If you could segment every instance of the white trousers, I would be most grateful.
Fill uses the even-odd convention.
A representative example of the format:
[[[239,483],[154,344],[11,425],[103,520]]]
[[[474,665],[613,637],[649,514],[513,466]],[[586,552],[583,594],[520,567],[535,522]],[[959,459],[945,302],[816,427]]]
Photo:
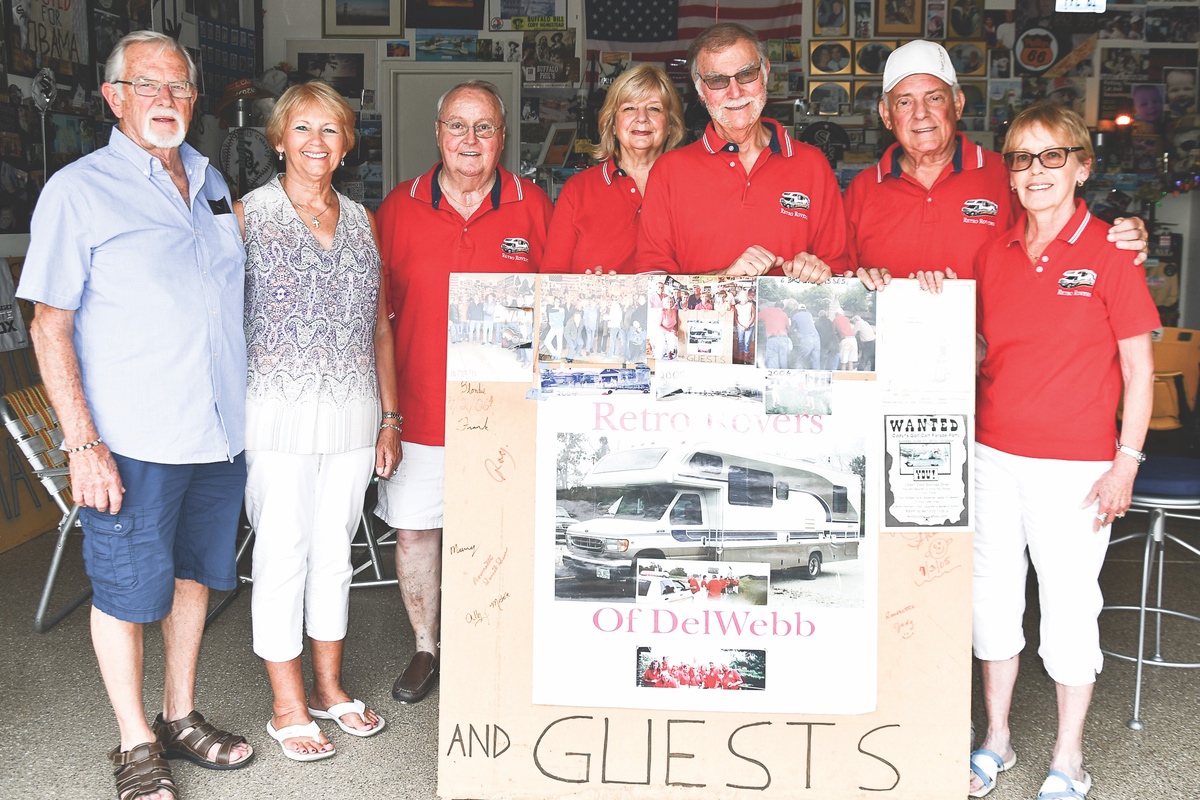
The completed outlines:
[[[973,614],[973,646],[976,657],[988,661],[1006,660],[1020,653],[1025,644],[1022,624],[1028,563],[1031,558],[1037,574],[1041,615],[1039,654],[1049,675],[1057,682],[1071,687],[1092,684],[1103,663],[1099,642],[1098,618],[1103,602],[1098,580],[1112,529],[1107,524],[1097,533],[1091,529],[1099,504],[1079,508],[1096,480],[1111,467],[1111,461],[1075,461],[1019,457],[976,443]]]
[[[375,449],[370,447],[337,454],[300,455],[263,450],[247,451],[246,510],[256,536],[253,554],[252,624],[254,653],[273,663],[292,660],[301,654],[305,629],[311,638],[321,641],[337,641],[346,637],[349,587],[352,576],[350,545],[362,514],[364,495],[374,467]]]

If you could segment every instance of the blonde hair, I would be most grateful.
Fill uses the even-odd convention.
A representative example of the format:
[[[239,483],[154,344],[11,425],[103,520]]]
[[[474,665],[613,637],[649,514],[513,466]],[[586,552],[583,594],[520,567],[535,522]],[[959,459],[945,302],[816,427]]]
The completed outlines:
[[[1080,147],[1081,151],[1074,153],[1081,163],[1086,164],[1092,161],[1095,155],[1087,125],[1079,114],[1059,104],[1049,101],[1039,101],[1022,110],[1012,122],[1006,135],[1003,152],[1008,154],[1016,149],[1011,145],[1023,133],[1035,125],[1039,125],[1051,134],[1064,137],[1066,141],[1065,146]]]
[[[289,87],[276,103],[266,129],[266,136],[272,148],[278,148],[282,143],[285,131],[292,116],[300,110],[309,106],[314,106],[327,113],[337,122],[347,151],[353,148],[356,140],[355,129],[355,114],[343,97],[329,85],[318,80]]]
[[[616,78],[609,90],[598,117],[599,143],[592,147],[591,156],[598,161],[605,161],[619,154],[619,142],[616,136],[616,115],[619,108],[629,102],[639,102],[656,93],[661,97],[668,122],[665,150],[672,150],[681,143],[685,132],[682,102],[674,85],[663,69],[652,64],[642,63],[629,68]]]

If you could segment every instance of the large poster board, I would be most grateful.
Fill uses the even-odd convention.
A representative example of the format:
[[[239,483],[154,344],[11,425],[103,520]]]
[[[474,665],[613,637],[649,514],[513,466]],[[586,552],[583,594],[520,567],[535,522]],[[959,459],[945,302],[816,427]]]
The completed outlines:
[[[448,382],[439,796],[483,798],[608,797],[886,797],[931,800],[961,797],[969,745],[971,508],[970,423],[973,417],[973,283],[958,282],[936,297],[920,293],[913,282],[895,281],[868,305],[845,283],[800,297],[805,306],[868,322],[874,371],[853,369],[859,353],[825,371],[754,366],[768,355],[790,367],[788,344],[768,329],[774,307],[792,315],[801,287],[760,282],[746,298],[757,303],[758,335],[738,336],[733,306],[678,314],[678,353],[686,351],[689,323],[730,344],[718,363],[655,359],[586,330],[576,359],[549,364],[582,297],[619,305],[630,290],[615,277],[568,298],[558,277],[537,277],[530,358],[510,342],[487,346],[451,328],[454,364],[488,363],[486,374]],[[930,346],[938,362],[928,383],[913,379],[909,354]],[[530,365],[522,381],[494,366],[497,358]],[[889,477],[889,451],[911,461]],[[734,344],[752,357],[736,364]],[[646,353],[672,352],[650,341]]]

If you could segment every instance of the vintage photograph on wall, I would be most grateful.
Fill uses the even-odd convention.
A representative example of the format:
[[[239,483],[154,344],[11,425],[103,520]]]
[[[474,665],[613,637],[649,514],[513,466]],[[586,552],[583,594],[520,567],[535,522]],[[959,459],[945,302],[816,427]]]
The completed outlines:
[[[855,42],[854,73],[858,75],[882,75],[887,59],[896,46],[896,42]]]
[[[806,414],[771,416],[735,398],[705,396],[662,404],[651,397],[627,395],[563,398],[538,405],[537,520],[544,533],[535,544],[534,703],[657,708],[666,700],[647,696],[622,679],[632,647],[651,647],[655,653],[690,663],[694,651],[719,647],[768,650],[774,664],[796,676],[874,672],[859,654],[874,651],[875,544],[864,536],[865,441],[852,402],[845,419]],[[802,697],[780,685],[770,700],[777,710],[848,709],[865,703],[852,692],[834,691],[817,699]],[[735,709],[715,693],[698,693],[679,708]]]
[[[486,28],[485,22],[486,0],[405,0],[404,18],[406,27],[411,28],[451,29],[479,31]]]
[[[876,11],[874,36],[921,36],[924,19],[922,0],[876,0]]]
[[[850,104],[850,96],[851,82],[847,81],[841,82],[828,81],[819,83],[813,82],[810,97],[810,109],[819,115],[837,115],[842,106]]]
[[[288,61],[311,79],[318,79],[330,84],[345,98],[356,111],[360,109],[364,90],[375,91],[376,85],[377,41],[323,40],[313,40],[288,40]]]
[[[817,0],[815,8],[814,21],[815,28],[814,35],[822,37],[844,37],[849,35],[849,20],[850,14],[848,6],[850,0]]]
[[[404,34],[403,8],[404,0],[323,0],[323,35],[332,38],[362,37],[367,38],[382,38],[390,36],[400,36]]]
[[[981,38],[984,13],[984,0],[948,0],[949,6],[949,28],[947,32],[947,38],[956,40]]]
[[[837,75],[850,74],[852,70],[851,47],[851,39],[831,41],[810,41],[810,74],[815,77]]]

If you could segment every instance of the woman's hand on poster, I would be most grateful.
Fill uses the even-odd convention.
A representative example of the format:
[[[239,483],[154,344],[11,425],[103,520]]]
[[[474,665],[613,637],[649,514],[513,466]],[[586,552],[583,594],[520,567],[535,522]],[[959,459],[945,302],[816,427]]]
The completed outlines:
[[[944,272],[939,270],[919,271],[916,273],[916,277],[922,290],[936,294],[942,291],[943,283],[945,279],[956,279],[958,275],[951,269],[947,268]]]
[[[782,269],[785,275],[806,283],[817,284],[823,283],[832,277],[832,270],[825,262],[818,257],[810,253],[802,252],[782,264]]]
[[[890,271],[885,268],[865,268],[859,267],[857,272],[847,271],[843,277],[850,278],[858,277],[867,289],[873,291],[882,291],[891,280],[891,276]]]

